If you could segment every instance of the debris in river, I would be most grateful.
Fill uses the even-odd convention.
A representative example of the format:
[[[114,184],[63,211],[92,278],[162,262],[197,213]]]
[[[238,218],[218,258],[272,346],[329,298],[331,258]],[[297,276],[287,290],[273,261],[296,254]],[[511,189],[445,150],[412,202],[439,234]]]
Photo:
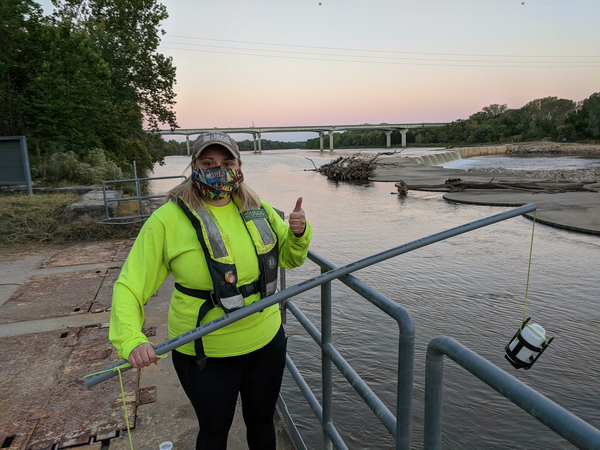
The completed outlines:
[[[597,190],[598,184],[595,180],[576,182],[539,181],[523,182],[484,182],[464,181],[459,178],[449,178],[444,184],[432,185],[408,185],[401,180],[395,184],[400,195],[405,195],[410,190],[438,190],[445,189],[449,192],[460,192],[466,189],[499,189],[525,191],[536,193],[556,193],[582,191],[593,192]]]
[[[317,168],[312,160],[308,158],[315,166],[315,170],[320,173],[326,175],[328,179],[337,180],[350,180],[367,179],[373,176],[376,168],[375,160],[381,155],[379,153],[373,157],[369,158],[359,155],[347,156],[343,156],[333,160],[330,163],[324,164]]]

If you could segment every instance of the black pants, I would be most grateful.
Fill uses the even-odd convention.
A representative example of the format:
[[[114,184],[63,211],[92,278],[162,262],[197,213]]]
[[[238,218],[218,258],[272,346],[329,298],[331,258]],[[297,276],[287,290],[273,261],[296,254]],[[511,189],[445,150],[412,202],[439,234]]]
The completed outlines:
[[[228,435],[234,416],[238,393],[241,395],[243,416],[247,429],[247,441],[250,450],[276,450],[276,442],[273,418],[285,366],[286,350],[286,337],[282,326],[271,342],[264,347],[249,354],[234,357],[218,358],[208,358],[208,366],[199,372],[194,357],[173,351],[173,363],[183,388],[194,408],[198,418],[200,428],[196,445],[196,450],[226,450]]]

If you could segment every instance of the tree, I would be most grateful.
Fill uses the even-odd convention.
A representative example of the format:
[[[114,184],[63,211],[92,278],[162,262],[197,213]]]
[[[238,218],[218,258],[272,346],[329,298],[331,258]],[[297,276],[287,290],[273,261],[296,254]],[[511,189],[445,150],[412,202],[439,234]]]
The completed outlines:
[[[56,9],[55,16],[57,20],[70,23],[73,28],[86,31],[100,54],[111,68],[112,84],[118,98],[124,101],[131,101],[137,105],[143,114],[143,118],[151,129],[157,129],[159,123],[167,123],[172,129],[177,127],[175,115],[173,110],[175,94],[173,88],[175,81],[175,68],[172,64],[172,59],[157,52],[161,37],[165,32],[160,27],[160,23],[168,17],[166,7],[154,0],[53,0]]]
[[[147,134],[144,127],[157,128],[159,123],[166,123],[171,127],[177,126],[173,109],[175,72],[172,61],[156,51],[160,40],[160,22],[167,17],[165,7],[154,0],[54,0],[56,11],[52,16],[44,17],[40,6],[30,0],[4,0],[0,5],[0,43],[0,133],[7,135],[26,135],[33,151],[32,166],[45,166],[51,155],[57,152],[71,152],[83,162],[88,153],[100,149],[123,169],[130,170],[132,161],[136,160],[140,176],[157,162],[162,164],[164,142],[160,137]],[[33,172],[43,174],[44,169]]]
[[[568,114],[574,110],[576,105],[574,101],[565,99],[559,99],[556,97],[545,97],[547,98],[537,99],[530,102],[522,108],[522,117],[528,124],[527,128],[524,130],[529,138],[538,138],[546,136],[555,136],[556,132],[556,127],[563,125]]]
[[[25,116],[24,107],[27,101],[24,91],[35,74],[39,51],[37,44],[39,35],[43,27],[42,20],[43,15],[41,6],[30,0],[3,0],[0,4],[0,39],[1,46],[0,57],[0,135],[23,135],[25,128]]]
[[[579,108],[569,114],[565,121],[565,125],[558,130],[559,136],[570,140],[589,139],[600,140],[600,92],[593,94],[582,102]]]

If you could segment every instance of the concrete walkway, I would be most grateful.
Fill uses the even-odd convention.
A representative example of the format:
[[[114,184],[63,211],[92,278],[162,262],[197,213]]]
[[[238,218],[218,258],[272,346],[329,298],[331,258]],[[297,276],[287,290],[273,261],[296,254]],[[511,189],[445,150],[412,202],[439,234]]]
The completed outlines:
[[[535,219],[541,223],[557,227],[580,232],[600,235],[600,192],[572,192],[552,194],[505,190],[468,189],[462,192],[446,193],[443,198],[451,202],[496,206],[519,206],[529,203],[535,203],[538,207]],[[469,172],[457,169],[445,169],[439,166],[423,166],[415,163],[405,157],[394,156],[378,160],[379,165],[374,176],[370,180],[374,181],[397,182],[402,180],[409,185],[434,185],[443,184],[449,178],[461,178],[466,181],[489,182],[492,178],[496,181],[516,182],[521,181],[540,181],[545,179],[508,176],[500,174]],[[533,213],[529,213],[526,217],[533,218]]]
[[[161,442],[172,441],[175,449],[194,449],[198,426],[194,411],[179,383],[169,356],[157,365],[141,370],[139,388],[146,388],[156,386],[156,401],[138,406],[134,428],[131,433],[134,448],[139,450],[158,449]],[[81,273],[81,271],[119,270],[123,263],[124,255],[115,261],[85,264],[85,258],[71,256],[71,262],[77,265],[60,265],[45,269],[45,263],[55,252],[42,252],[37,254],[0,262],[0,338],[39,334],[43,332],[65,330],[97,324],[109,322],[111,312],[87,313],[40,319],[32,316],[29,320],[13,321],[2,317],[2,306],[9,302],[4,308],[15,302],[13,296],[20,286],[34,276],[73,273]],[[174,282],[170,277],[147,304],[145,309],[146,319],[145,327],[156,327],[156,335],[150,339],[155,343],[160,343],[167,339],[167,314]],[[229,436],[228,449],[233,450],[247,449],[244,426],[239,401],[235,419]],[[91,444],[77,449],[130,449],[127,431],[122,431],[119,437],[100,443]],[[278,449],[289,450],[293,448],[281,421],[276,413],[276,426],[278,441]],[[61,253],[74,255],[78,254],[78,246],[74,246],[72,252],[66,251]],[[115,362],[109,359],[105,360],[107,366]],[[120,399],[120,392],[114,392],[114,397]],[[55,375],[47,373],[47,378]]]

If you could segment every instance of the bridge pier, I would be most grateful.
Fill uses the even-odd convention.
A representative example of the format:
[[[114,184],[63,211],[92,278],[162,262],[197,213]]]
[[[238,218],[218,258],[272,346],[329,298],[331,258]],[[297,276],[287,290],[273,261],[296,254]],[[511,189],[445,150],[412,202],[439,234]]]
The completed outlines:
[[[261,133],[257,133],[258,145],[258,153],[260,154],[262,153],[261,144]]]
[[[189,135],[186,135],[186,141],[187,155],[190,156],[190,148]]]
[[[333,137],[334,131],[330,131],[328,132],[329,136],[330,151],[333,151],[334,149]]]
[[[389,131],[384,131],[384,132],[386,135],[386,148],[391,148],[391,139],[392,131],[387,130]]]
[[[256,137],[256,133],[253,133],[253,140],[254,148],[253,153],[256,154],[257,152],[257,146]]]
[[[400,132],[402,136],[402,141],[401,145],[402,147],[406,147],[407,145],[406,137],[408,130],[409,129],[403,129],[405,130],[400,130]]]
[[[319,133],[320,143],[320,151],[323,151],[324,149],[324,134],[321,130]]]

